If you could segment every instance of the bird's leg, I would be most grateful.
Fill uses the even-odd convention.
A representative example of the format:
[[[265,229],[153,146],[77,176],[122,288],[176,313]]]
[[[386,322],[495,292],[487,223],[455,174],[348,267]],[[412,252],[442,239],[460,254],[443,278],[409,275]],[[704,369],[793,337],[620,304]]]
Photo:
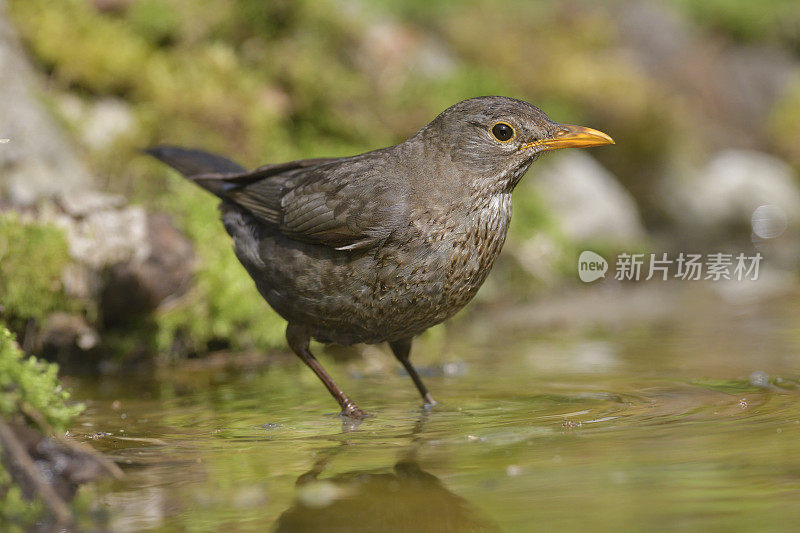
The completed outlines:
[[[434,405],[437,403],[430,394],[422,380],[410,361],[409,357],[412,340],[411,338],[390,342],[389,344],[395,356],[401,363],[414,382],[424,401],[428,405]]]
[[[342,415],[360,420],[367,416],[342,390],[333,380],[314,356],[309,349],[310,335],[301,327],[290,323],[287,328],[286,335],[289,346],[300,359],[313,370],[342,408]]]

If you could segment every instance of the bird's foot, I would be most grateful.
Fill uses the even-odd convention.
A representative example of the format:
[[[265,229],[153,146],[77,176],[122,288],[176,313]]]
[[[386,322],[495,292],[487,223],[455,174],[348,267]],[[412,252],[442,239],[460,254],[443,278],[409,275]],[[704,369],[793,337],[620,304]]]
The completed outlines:
[[[435,400],[434,400],[430,393],[426,393],[423,398],[424,402],[423,407],[427,409],[431,408],[439,403]]]
[[[343,409],[340,414],[341,417],[357,420],[363,420],[371,415],[363,411],[354,404],[351,404],[344,408]]]

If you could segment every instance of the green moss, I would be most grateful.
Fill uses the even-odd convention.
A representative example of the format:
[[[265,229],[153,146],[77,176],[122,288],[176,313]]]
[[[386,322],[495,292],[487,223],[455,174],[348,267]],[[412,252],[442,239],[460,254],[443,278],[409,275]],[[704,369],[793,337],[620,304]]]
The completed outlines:
[[[121,21],[103,17],[86,2],[79,0],[65,0],[49,6],[43,2],[12,3],[10,7],[23,34],[36,33],[36,53],[39,60],[52,69],[59,82],[103,91],[120,93],[131,89],[143,63],[148,59],[149,50],[146,42],[131,34],[127,26]]]
[[[35,223],[24,223],[12,214],[5,213],[0,220],[0,303],[4,320],[18,331],[29,319],[40,320],[55,310],[73,310],[77,308],[77,303],[67,298],[63,291],[61,282],[64,271],[70,261],[66,239],[63,231],[54,226]]]
[[[72,419],[82,411],[83,405],[68,404],[69,393],[63,389],[58,380],[58,368],[56,364],[43,362],[32,356],[26,358],[15,342],[13,334],[0,323],[0,416],[11,418],[18,416],[21,404],[40,414],[50,427],[60,432],[66,429]]]
[[[181,25],[180,16],[173,2],[162,0],[140,0],[130,5],[127,15],[132,30],[152,45],[167,44],[175,41],[180,37]]]

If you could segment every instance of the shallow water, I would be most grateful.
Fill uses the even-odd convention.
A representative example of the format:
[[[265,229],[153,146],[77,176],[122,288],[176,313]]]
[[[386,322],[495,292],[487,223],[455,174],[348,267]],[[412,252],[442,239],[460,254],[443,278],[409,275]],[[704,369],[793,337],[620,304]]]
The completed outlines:
[[[445,335],[438,331],[415,345],[414,356],[439,404],[431,410],[421,409],[409,378],[401,375],[388,352],[369,349],[364,360],[337,362],[325,354],[320,358],[346,391],[374,416],[357,426],[342,422],[324,388],[306,368],[290,362],[245,372],[186,372],[157,380],[115,379],[72,381],[77,398],[89,401],[89,408],[71,433],[108,454],[122,465],[127,477],[97,485],[107,526],[116,531],[163,530],[392,531],[526,531],[541,530],[648,531],[684,528],[725,531],[794,529],[800,520],[800,315],[797,296],[735,304],[714,294],[692,290],[646,299],[658,312],[637,312],[612,324],[598,316],[577,327],[525,327],[525,316],[536,317],[538,310],[513,312],[517,320],[504,320],[496,309],[476,309]],[[611,310],[639,305],[623,294],[596,294]],[[574,313],[593,308],[589,300]]]

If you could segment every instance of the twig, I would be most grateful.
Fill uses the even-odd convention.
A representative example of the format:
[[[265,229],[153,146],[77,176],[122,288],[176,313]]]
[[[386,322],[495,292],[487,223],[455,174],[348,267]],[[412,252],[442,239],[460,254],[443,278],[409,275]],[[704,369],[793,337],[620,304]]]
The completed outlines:
[[[22,402],[18,402],[18,406],[19,410],[44,432],[50,435],[58,442],[71,449],[76,452],[84,453],[90,456],[103,467],[105,471],[116,479],[120,479],[124,477],[122,470],[112,461],[90,446],[66,438],[54,430],[43,416],[36,410],[26,403]]]
[[[32,459],[24,447],[19,441],[11,428],[4,421],[0,419],[0,443],[12,462],[19,466],[22,473],[48,508],[53,514],[59,524],[73,524],[73,514],[67,505],[48,483],[41,478]]]

